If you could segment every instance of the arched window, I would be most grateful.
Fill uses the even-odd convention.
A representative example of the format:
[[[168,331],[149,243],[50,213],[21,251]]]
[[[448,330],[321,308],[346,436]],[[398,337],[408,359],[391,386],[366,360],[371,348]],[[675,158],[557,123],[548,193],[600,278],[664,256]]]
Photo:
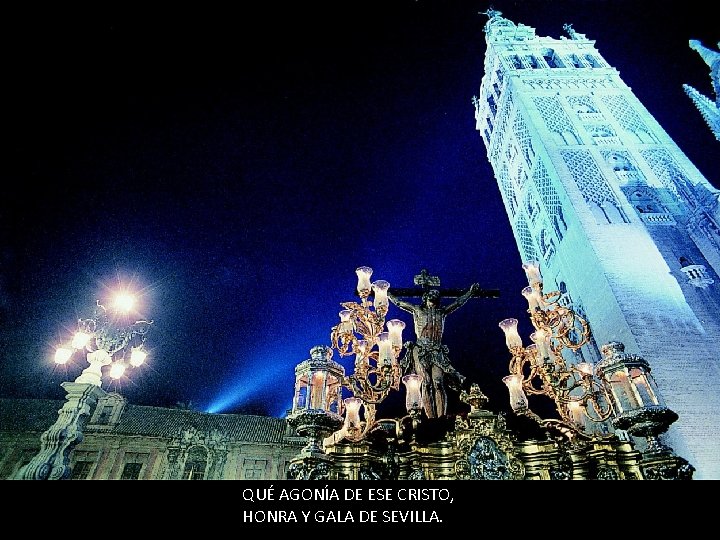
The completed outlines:
[[[575,54],[571,54],[568,58],[569,61],[572,66],[576,68],[580,68],[585,67],[578,56]]]
[[[595,57],[589,54],[585,54],[587,55],[584,55],[584,58],[587,62],[592,68],[598,68],[602,67],[601,65]]]
[[[544,59],[550,68],[564,68],[564,65],[553,49],[545,49],[542,53]]]

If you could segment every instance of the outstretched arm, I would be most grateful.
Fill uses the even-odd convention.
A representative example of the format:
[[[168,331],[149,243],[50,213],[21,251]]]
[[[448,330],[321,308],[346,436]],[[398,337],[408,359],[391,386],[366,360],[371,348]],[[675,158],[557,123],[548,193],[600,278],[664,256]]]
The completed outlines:
[[[474,283],[468,290],[468,291],[459,297],[452,303],[448,305],[445,309],[445,313],[448,314],[454,311],[466,303],[474,294],[474,293],[480,289],[479,283]]]
[[[410,313],[414,313],[415,308],[416,306],[408,302],[403,301],[399,299],[390,293],[388,291],[387,295],[389,300],[394,304],[401,309]]]

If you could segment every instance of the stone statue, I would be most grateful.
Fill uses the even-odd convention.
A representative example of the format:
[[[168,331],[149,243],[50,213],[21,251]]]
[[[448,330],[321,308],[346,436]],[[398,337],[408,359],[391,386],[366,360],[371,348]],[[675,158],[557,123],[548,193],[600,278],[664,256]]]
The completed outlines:
[[[446,415],[447,410],[446,377],[450,385],[457,386],[461,385],[465,378],[451,365],[448,355],[448,349],[442,342],[445,317],[463,305],[480,289],[479,284],[475,283],[452,303],[446,306],[441,305],[440,291],[431,289],[424,293],[420,304],[416,305],[399,299],[389,292],[387,297],[399,308],[412,314],[413,316],[416,341],[406,343],[405,368],[409,367],[410,361],[415,372],[422,377],[421,393],[425,412],[428,418],[436,418]]]

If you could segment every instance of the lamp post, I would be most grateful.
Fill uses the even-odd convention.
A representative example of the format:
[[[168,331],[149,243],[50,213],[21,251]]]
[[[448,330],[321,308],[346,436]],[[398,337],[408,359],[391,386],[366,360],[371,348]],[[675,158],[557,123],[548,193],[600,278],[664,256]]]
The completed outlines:
[[[54,360],[57,365],[65,365],[77,355],[84,353],[89,364],[73,382],[65,382],[61,384],[67,395],[65,403],[58,413],[58,419],[41,437],[41,449],[33,459],[16,473],[15,479],[67,479],[70,475],[69,456],[74,447],[84,439],[82,431],[99,398],[106,394],[102,389],[103,367],[109,366],[105,374],[111,379],[117,380],[123,377],[128,367],[137,368],[143,364],[147,356],[143,346],[152,321],[144,320],[132,321],[131,314],[136,299],[127,293],[115,295],[110,310],[97,301],[93,316],[86,319],[78,319],[76,332],[69,342],[56,350]]]

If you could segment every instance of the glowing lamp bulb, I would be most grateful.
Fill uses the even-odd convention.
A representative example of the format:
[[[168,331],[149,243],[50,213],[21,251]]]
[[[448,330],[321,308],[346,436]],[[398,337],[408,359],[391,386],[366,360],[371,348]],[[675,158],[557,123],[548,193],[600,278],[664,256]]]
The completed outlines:
[[[123,292],[116,295],[114,299],[114,306],[117,311],[125,312],[129,312],[133,308],[135,304],[135,300],[134,296],[128,293]]]
[[[85,347],[88,343],[90,339],[91,335],[81,331],[77,331],[73,337],[71,344],[72,347],[79,350]]]
[[[130,363],[133,367],[137,367],[143,364],[147,356],[145,352],[139,348],[133,348],[130,358]]]
[[[122,363],[118,362],[114,362],[110,368],[109,375],[111,378],[116,380],[121,378],[124,374],[126,368]]]
[[[61,347],[56,350],[54,360],[56,364],[62,365],[67,363],[71,357],[73,351],[67,348]]]

